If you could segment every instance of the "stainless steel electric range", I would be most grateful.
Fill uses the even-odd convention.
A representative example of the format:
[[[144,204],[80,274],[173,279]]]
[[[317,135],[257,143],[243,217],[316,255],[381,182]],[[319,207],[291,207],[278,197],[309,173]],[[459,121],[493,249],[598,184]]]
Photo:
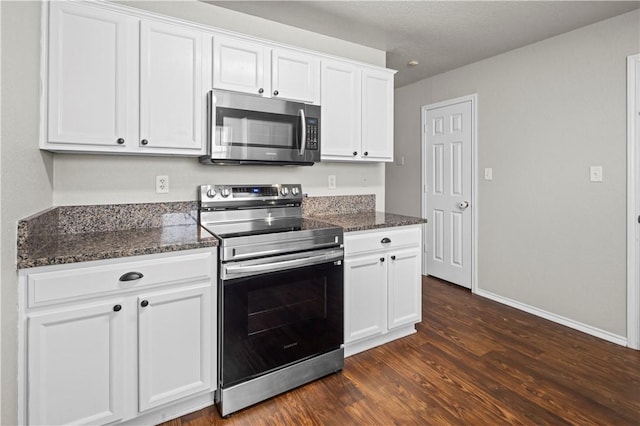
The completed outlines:
[[[218,386],[216,401],[220,414],[224,416],[273,396],[321,377],[342,370],[344,364],[343,343],[343,234],[342,228],[302,217],[302,186],[277,184],[273,185],[202,185],[199,189],[199,219],[201,226],[220,240],[218,279]]]

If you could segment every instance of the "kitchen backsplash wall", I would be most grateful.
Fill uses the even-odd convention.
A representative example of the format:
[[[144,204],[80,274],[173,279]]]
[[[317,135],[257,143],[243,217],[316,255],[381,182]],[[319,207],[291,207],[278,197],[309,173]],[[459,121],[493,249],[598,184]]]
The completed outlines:
[[[304,166],[207,166],[199,164],[197,158],[154,157],[56,154],[54,158],[54,206],[94,204],[155,203],[174,201],[197,201],[197,187],[201,184],[255,184],[278,183],[300,183],[304,192],[311,197],[324,196],[373,194],[375,198],[375,210],[384,211],[384,164],[320,163],[310,167]],[[169,176],[169,194],[155,194],[155,177],[159,175]],[[328,189],[328,175],[336,176],[336,190]]]
[[[310,197],[303,199],[303,214],[306,216],[321,216],[370,212],[376,211],[376,196],[373,194],[367,194],[363,195],[326,196],[314,197]]]

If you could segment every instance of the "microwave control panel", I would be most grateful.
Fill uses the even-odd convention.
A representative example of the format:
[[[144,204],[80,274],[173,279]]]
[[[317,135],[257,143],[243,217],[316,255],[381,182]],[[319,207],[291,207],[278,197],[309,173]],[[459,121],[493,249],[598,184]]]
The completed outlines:
[[[319,131],[318,118],[308,117],[306,119],[306,148],[312,150],[318,150],[319,135]]]

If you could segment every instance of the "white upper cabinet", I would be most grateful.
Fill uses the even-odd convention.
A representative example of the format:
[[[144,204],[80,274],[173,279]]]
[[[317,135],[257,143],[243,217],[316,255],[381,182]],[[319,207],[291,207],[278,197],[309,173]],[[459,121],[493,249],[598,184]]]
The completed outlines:
[[[361,112],[361,72],[359,67],[350,63],[328,60],[322,60],[322,86],[321,97],[322,101],[321,138],[322,159],[348,159],[355,158],[360,150],[361,130],[360,122]]]
[[[265,52],[264,45],[221,36],[214,36],[213,43],[213,88],[229,90],[264,96],[270,94],[268,56]]]
[[[199,156],[207,153],[207,119],[206,94],[212,88],[317,105],[322,105],[321,130],[322,161],[380,162],[393,160],[393,71],[256,39],[121,6],[110,2],[50,1],[43,8],[46,17],[43,32],[45,59],[43,63],[44,88],[42,102],[41,149],[57,152]]]
[[[278,49],[272,50],[272,65],[271,69],[272,79],[272,97],[282,98],[299,101],[312,104],[320,104],[320,59],[316,56],[288,50]]]
[[[204,117],[206,96],[203,86],[211,78],[202,65],[210,62],[210,49],[204,45],[203,36],[199,31],[177,24],[166,24],[105,9],[100,5],[66,2],[50,2],[49,7],[47,103],[47,127],[41,142],[41,149],[61,151],[198,156],[206,153]]]
[[[51,148],[57,144],[73,149],[77,144],[99,150],[103,147],[123,151],[127,143],[133,143],[137,136],[137,40],[138,20],[129,16],[66,2],[50,2],[48,66],[48,106],[47,147]]]
[[[366,161],[393,161],[393,117],[394,109],[393,74],[387,71],[368,69],[364,69],[362,74],[362,155]]]
[[[322,95],[321,99],[322,111],[321,129],[322,161],[387,162],[393,161],[393,79],[394,71],[361,67],[351,63],[332,60],[322,60]]]
[[[213,87],[217,89],[231,90],[266,97],[280,98],[314,104],[319,104],[320,96],[320,60],[317,56],[284,49],[273,49],[268,45],[229,37],[214,35],[213,48]]]
[[[199,32],[169,24],[147,21],[142,21],[141,25],[140,114],[140,145],[150,150],[169,148],[199,152],[203,145],[202,121],[204,117],[204,100],[202,60],[203,35]]]

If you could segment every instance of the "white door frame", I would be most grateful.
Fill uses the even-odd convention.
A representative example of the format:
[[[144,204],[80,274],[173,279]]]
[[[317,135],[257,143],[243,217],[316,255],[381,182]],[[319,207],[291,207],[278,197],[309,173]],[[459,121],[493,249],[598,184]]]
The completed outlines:
[[[448,106],[459,103],[469,101],[471,102],[471,153],[472,157],[471,174],[471,212],[472,216],[471,223],[471,266],[472,270],[471,275],[471,289],[472,293],[476,293],[478,288],[477,271],[477,231],[478,207],[477,184],[476,174],[478,169],[477,164],[477,138],[478,140],[477,111],[478,95],[476,93],[469,95],[460,97],[422,106],[421,109],[421,179],[421,192],[422,218],[427,218],[427,188],[426,184],[427,180],[426,141],[426,114],[428,110]],[[424,244],[423,261],[423,275],[428,275],[426,253],[427,244]],[[423,239],[426,234],[426,224],[423,230]]]
[[[640,262],[637,258],[640,254],[640,230],[637,222],[640,211],[640,198],[636,195],[640,188],[640,145],[638,141],[640,130],[637,126],[638,120],[636,114],[640,109],[640,105],[637,105],[638,93],[640,89],[640,85],[635,77],[640,69],[640,54],[627,57],[627,346],[636,349],[640,349]]]

